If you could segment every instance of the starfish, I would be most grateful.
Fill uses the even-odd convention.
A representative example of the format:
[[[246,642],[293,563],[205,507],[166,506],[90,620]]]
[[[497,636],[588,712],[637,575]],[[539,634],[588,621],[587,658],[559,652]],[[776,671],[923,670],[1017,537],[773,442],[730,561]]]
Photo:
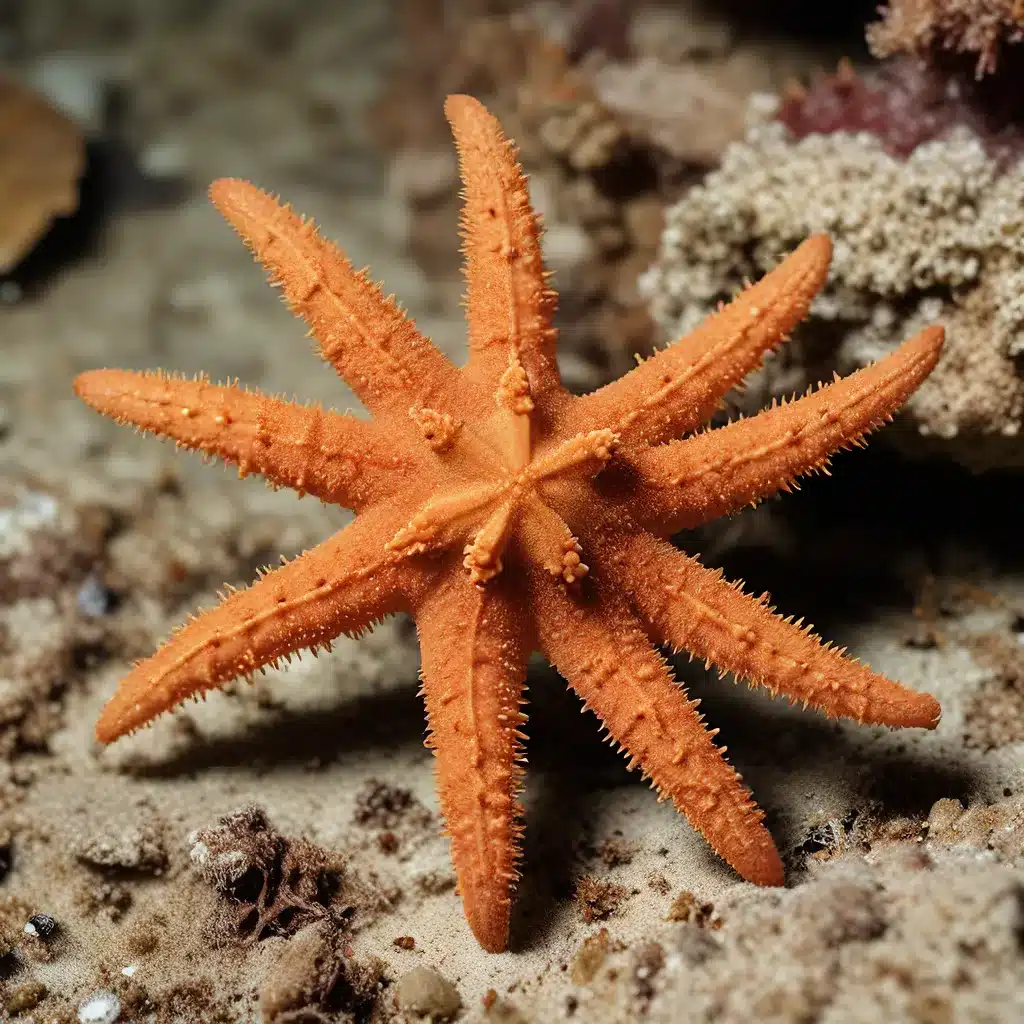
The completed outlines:
[[[696,330],[598,391],[577,397],[562,386],[556,361],[555,296],[543,267],[539,226],[513,146],[484,107],[470,96],[451,96],[445,106],[460,157],[465,203],[461,228],[467,275],[468,362],[459,368],[417,331],[412,321],[310,223],[245,181],[218,180],[210,197],[280,286],[291,309],[308,323],[322,353],[370,410],[369,420],[198,379],[107,369],[80,374],[74,389],[92,408],[295,490],[356,511],[355,519],[333,536],[186,623],[124,679],[97,721],[97,738],[108,744],[185,700],[345,635],[355,636],[391,613],[412,613],[421,649],[421,676],[440,799],[465,914],[477,941],[490,952],[505,949],[520,854],[525,676],[530,653],[540,650],[655,786],[743,878],[760,885],[782,885],[783,864],[756,804],[657,647],[685,650],[738,677],[834,716],[895,727],[935,727],[939,703],[870,670],[810,632],[673,546],[667,538],[791,487],[797,475],[827,469],[828,456],[885,422],[936,365],[943,329],[929,327],[879,362],[794,400],[717,429],[694,431],[806,314],[828,271],[830,242],[815,235]]]

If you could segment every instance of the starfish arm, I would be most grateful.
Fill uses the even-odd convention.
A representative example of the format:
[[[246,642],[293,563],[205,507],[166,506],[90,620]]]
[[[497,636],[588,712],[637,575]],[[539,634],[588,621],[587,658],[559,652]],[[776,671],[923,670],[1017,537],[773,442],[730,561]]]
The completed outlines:
[[[500,952],[506,947],[513,891],[518,874],[521,806],[518,802],[524,734],[520,730],[527,717],[521,712],[528,647],[521,614],[496,583],[478,588],[460,571],[427,594],[414,610],[421,645],[423,688],[430,731],[427,743],[436,754],[438,788],[466,917],[477,940],[489,952]]]
[[[548,285],[541,252],[539,223],[530,205],[527,184],[512,143],[505,138],[496,119],[474,98],[462,95],[449,96],[445,108],[458,149],[465,202],[461,224],[467,283],[467,310],[471,376],[494,390],[511,364],[519,364],[526,372],[530,393],[535,399],[561,388],[555,354],[556,332],[552,325],[558,295]]]
[[[286,402],[257,392],[213,384],[203,379],[187,380],[160,373],[105,369],[86,372],[75,378],[75,391],[89,406],[114,419],[175,440],[177,444],[236,464],[241,475],[261,473],[273,486],[285,486],[347,508],[361,509],[394,491],[387,479],[410,475],[415,457],[378,425],[355,417]]]
[[[307,321],[325,357],[373,413],[395,412],[404,418],[411,405],[434,405],[443,401],[459,376],[456,367],[433,345],[363,271],[356,271],[343,252],[319,235],[313,223],[296,215],[289,207],[246,181],[222,178],[211,185],[210,198],[266,268],[273,282],[280,285],[289,308]]]
[[[96,725],[97,739],[106,744],[136,729],[190,697],[196,697],[231,680],[286,659],[296,651],[326,647],[340,634],[356,635],[407,604],[409,586],[416,573],[384,552],[381,537],[394,525],[373,509],[321,544],[264,576],[246,590],[230,592],[220,604],[203,612],[178,629],[152,656],[136,664],[104,709]]]
[[[797,400],[775,406],[752,417],[736,421],[724,427],[642,451],[633,460],[646,496],[637,521],[665,537],[736,511],[791,486],[797,475],[826,468],[830,453],[859,443],[864,435],[887,421],[934,368],[943,344],[943,328],[935,326],[925,330],[876,363]]]
[[[540,574],[533,574],[534,605],[544,610],[537,617],[540,644],[546,656],[607,728],[611,738],[631,755],[630,767],[639,764],[664,799],[668,797],[719,854],[743,877],[760,885],[782,885],[784,872],[777,850],[747,789],[712,740],[717,730],[709,732],[697,710],[698,701],[689,701],[625,602],[604,591],[599,600],[569,594],[565,587]]]
[[[606,426],[618,432],[626,445],[665,441],[693,429],[711,417],[725,393],[759,365],[765,354],[773,350],[808,313],[810,302],[826,280],[832,246],[826,235],[809,238],[767,275],[705,321],[696,330],[662,350],[619,379],[580,399],[570,411],[569,433]]]
[[[627,538],[618,538],[605,559],[613,580],[627,591],[658,642],[682,649],[748,681],[824,711],[828,716],[847,717],[865,723],[901,727],[935,728],[942,712],[938,703],[931,695],[915,692],[875,672],[826,643],[801,624],[775,615],[765,596],[754,598],[724,579],[720,571],[708,569],[667,542],[642,532]]]

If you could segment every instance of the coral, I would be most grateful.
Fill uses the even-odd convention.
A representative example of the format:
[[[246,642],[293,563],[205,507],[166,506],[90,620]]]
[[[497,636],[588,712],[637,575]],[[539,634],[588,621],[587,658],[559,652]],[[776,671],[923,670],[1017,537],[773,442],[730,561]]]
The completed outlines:
[[[210,934],[216,942],[255,942],[273,935],[290,935],[311,921],[333,918],[344,872],[342,861],[304,839],[283,837],[273,828],[261,808],[250,806],[220,819],[216,827],[194,831],[189,837],[191,860],[202,878],[218,892],[220,900],[213,913]]]
[[[587,937],[576,952],[572,960],[570,976],[574,984],[583,985],[591,982],[606,960],[611,946],[610,936],[607,928],[601,927],[598,932]]]
[[[966,808],[958,800],[944,799],[936,802],[931,809],[925,827],[929,849],[944,846],[954,849],[986,850],[1000,860],[1020,863],[1024,858],[1024,797],[1018,796],[1004,799],[993,804],[978,803]]]
[[[353,817],[356,823],[363,826],[392,830],[403,823],[421,827],[430,823],[433,817],[429,810],[406,788],[389,784],[377,779],[371,779],[358,791]]]
[[[869,133],[879,139],[888,153],[904,159],[922,143],[948,137],[957,125],[968,129],[1002,168],[1024,155],[1024,128],[1018,106],[1021,81],[1015,68],[1008,69],[1009,73],[980,83],[957,74],[954,70],[928,65],[909,59],[897,59],[858,72],[848,61],[841,62],[835,75],[815,74],[807,87],[792,82],[782,93],[776,116],[796,140],[812,134]]]
[[[1024,417],[1024,381],[1018,369],[1024,346],[1024,163],[1005,170],[966,129],[955,130],[950,137],[917,146],[904,161],[890,154],[877,136],[842,132],[792,139],[784,125],[770,120],[753,125],[747,139],[729,148],[721,167],[669,211],[659,260],[642,281],[656,319],[670,335],[686,330],[810,231],[829,231],[837,244],[831,277],[813,306],[811,321],[782,357],[771,361],[744,400],[746,410],[758,407],[769,397],[800,390],[829,373],[863,365],[890,348],[893,340],[924,322],[941,319],[950,330],[946,354],[936,372],[906,406],[918,432],[973,464],[1020,464],[1023,450],[1018,437]]]
[[[1013,59],[1005,51],[1024,41],[1024,4],[1019,0],[890,0],[880,10],[883,19],[868,27],[868,41],[875,56],[884,57],[897,53],[908,53],[921,57],[932,58],[945,52],[976,56],[975,74],[979,77],[995,72],[1001,59]]]
[[[6,1011],[14,1017],[22,1013],[36,1008],[46,997],[48,993],[47,985],[38,981],[29,981],[18,986],[7,998],[4,1004]]]

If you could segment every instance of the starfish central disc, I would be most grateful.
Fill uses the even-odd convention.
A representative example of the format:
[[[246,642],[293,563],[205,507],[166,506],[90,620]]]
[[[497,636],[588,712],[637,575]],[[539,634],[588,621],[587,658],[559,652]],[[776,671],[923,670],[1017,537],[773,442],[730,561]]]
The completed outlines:
[[[611,457],[618,436],[611,429],[598,429],[580,433],[532,458],[527,450],[525,465],[517,469],[522,452],[520,442],[525,434],[528,443],[530,406],[519,408],[505,438],[511,442],[498,458],[499,471],[488,479],[486,467],[482,467],[481,480],[463,483],[442,494],[431,497],[386,545],[390,551],[409,556],[448,548],[457,543],[464,543],[464,564],[475,584],[482,584],[495,577],[503,568],[503,553],[510,542],[519,542],[533,560],[539,562],[553,575],[573,583],[589,570],[581,559],[581,547],[561,515],[545,501],[542,484],[549,479],[572,474],[595,475]],[[475,446],[484,445],[477,437]]]

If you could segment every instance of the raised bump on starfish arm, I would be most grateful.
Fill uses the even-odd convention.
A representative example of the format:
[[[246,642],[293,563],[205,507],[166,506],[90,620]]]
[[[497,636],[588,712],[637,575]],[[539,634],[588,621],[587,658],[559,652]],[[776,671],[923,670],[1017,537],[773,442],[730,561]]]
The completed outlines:
[[[97,739],[106,744],[136,729],[187,699],[278,662],[303,649],[330,648],[330,642],[341,634],[357,635],[384,617],[409,606],[411,585],[420,571],[383,549],[378,539],[383,531],[393,527],[393,516],[371,508],[323,543],[267,574],[244,590],[230,591],[220,604],[199,614],[175,631],[152,656],[136,664],[106,705],[96,725]]]
[[[626,603],[606,586],[601,589],[599,606],[593,594],[568,593],[564,586],[539,573],[530,574],[533,603],[546,609],[537,621],[542,651],[609,731],[610,737],[632,756],[628,767],[641,766],[662,797],[671,800],[723,859],[745,878],[759,885],[783,885],[783,867],[772,838],[763,824],[763,817],[740,778],[712,741],[718,730],[707,730],[697,710],[698,702],[689,700],[648,638]]]
[[[935,367],[943,344],[943,327],[927,328],[877,362],[805,396],[721,427],[639,452],[632,461],[640,477],[638,485],[645,493],[645,503],[634,513],[639,524],[666,537],[726,515],[790,487],[796,476],[827,466],[829,454],[860,442],[864,435],[886,422]]]
[[[582,548],[566,523],[553,509],[535,496],[529,496],[525,503],[525,514],[519,524],[519,541],[534,564],[543,567],[554,577],[568,583],[575,583],[589,572],[589,566],[582,562]]]
[[[320,235],[312,221],[301,218],[258,187],[240,179],[218,179],[210,188],[210,198],[267,270],[272,281],[280,286],[289,308],[308,322],[323,354],[371,411],[405,414],[413,399],[427,407],[443,402],[457,385],[458,369],[423,335],[393,301],[362,271],[356,271],[343,252]]]
[[[531,396],[536,400],[561,388],[555,353],[557,331],[551,326],[558,299],[544,270],[538,219],[531,206],[525,177],[517,162],[515,145],[506,139],[497,120],[473,96],[449,95],[445,107],[459,154],[464,200],[461,227],[467,284],[466,302],[470,358],[468,371],[475,380],[494,389],[511,364],[520,363],[527,373]]]
[[[521,713],[527,659],[531,646],[524,634],[523,612],[512,604],[499,586],[476,587],[461,571],[423,598],[414,611],[421,646],[423,687],[429,726],[428,744],[435,753],[439,797],[451,843],[451,851],[467,921],[482,947],[494,953],[506,948],[513,888],[518,878],[522,809],[517,799],[521,786],[525,714]]]
[[[727,672],[825,712],[829,716],[852,718],[863,723],[902,727],[935,728],[942,710],[931,695],[915,692],[872,670],[821,640],[810,628],[775,614],[764,595],[759,600],[723,578],[721,571],[709,569],[664,541],[639,531],[628,537],[623,535],[598,542],[602,566],[614,582],[628,593],[657,642],[685,650]]]
[[[414,555],[447,547],[461,539],[471,529],[476,515],[501,495],[504,489],[500,482],[475,486],[430,498],[415,514],[412,519],[402,525],[387,542],[388,550],[409,555]]]
[[[390,473],[406,479],[422,460],[418,453],[375,424],[346,414],[327,412],[316,406],[302,406],[238,387],[215,385],[204,379],[188,380],[161,373],[104,369],[85,372],[76,378],[73,389],[89,406],[121,423],[131,423],[143,430],[173,439],[178,444],[238,465],[240,476],[258,472],[272,484],[315,495],[323,501],[358,510],[393,493],[397,486],[388,483]]]
[[[601,426],[621,432],[624,444],[629,447],[642,443],[652,444],[674,438],[704,423],[716,409],[725,394],[764,359],[808,313],[811,300],[825,282],[831,255],[831,243],[827,236],[817,235],[806,240],[773,270],[703,322],[693,331],[650,357],[627,374],[579,400],[569,409],[567,432]]]

